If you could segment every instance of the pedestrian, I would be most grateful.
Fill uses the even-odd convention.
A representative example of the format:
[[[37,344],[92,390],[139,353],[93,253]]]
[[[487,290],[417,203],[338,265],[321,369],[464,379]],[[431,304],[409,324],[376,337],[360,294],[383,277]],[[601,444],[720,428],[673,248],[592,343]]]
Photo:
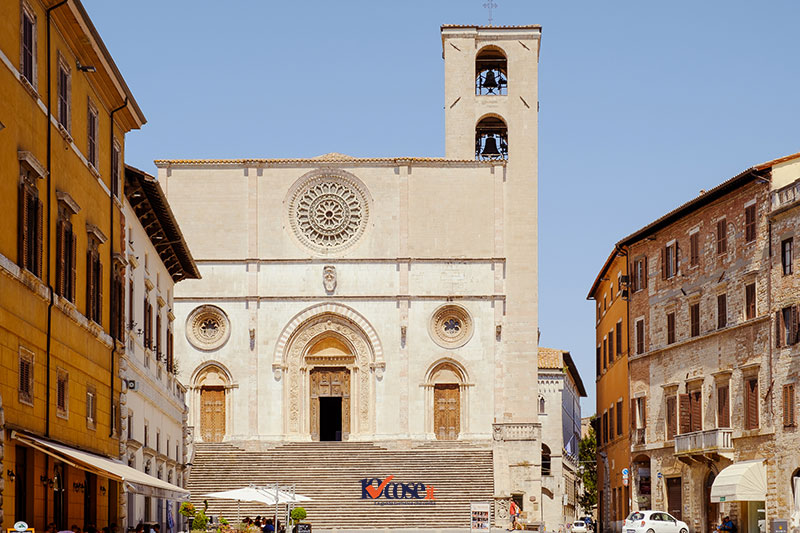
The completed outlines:
[[[517,529],[517,520],[520,513],[520,509],[514,500],[512,499],[510,503],[509,512],[511,520],[509,531]]]
[[[733,522],[730,517],[731,516],[726,515],[723,519],[721,524],[717,528],[718,531],[723,531],[731,533],[736,533],[737,529],[736,525]]]

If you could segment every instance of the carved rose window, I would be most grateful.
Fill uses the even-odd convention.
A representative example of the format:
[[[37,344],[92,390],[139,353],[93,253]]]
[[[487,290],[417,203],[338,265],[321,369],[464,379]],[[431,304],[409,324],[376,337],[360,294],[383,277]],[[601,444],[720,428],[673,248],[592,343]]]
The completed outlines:
[[[473,325],[471,316],[465,308],[461,306],[452,304],[440,307],[433,314],[429,326],[429,331],[432,339],[439,345],[445,348],[457,348],[462,346],[468,342],[472,335],[473,331]]]
[[[369,211],[369,200],[362,184],[354,177],[341,171],[317,171],[294,187],[289,199],[289,222],[295,235],[301,243],[318,252],[325,253],[344,249],[352,245],[365,230]]]
[[[197,307],[190,315],[187,320],[186,334],[187,338],[192,345],[199,349],[206,350],[212,350],[220,347],[227,341],[230,335],[230,324],[228,319],[224,312],[218,307],[209,305]]]

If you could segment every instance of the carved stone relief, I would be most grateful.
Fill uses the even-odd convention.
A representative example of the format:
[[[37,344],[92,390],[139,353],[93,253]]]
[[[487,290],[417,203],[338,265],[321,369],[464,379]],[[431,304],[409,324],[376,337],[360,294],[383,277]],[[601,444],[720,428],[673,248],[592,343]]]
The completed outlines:
[[[323,268],[323,284],[325,291],[329,294],[333,294],[336,288],[337,283],[337,279],[336,270],[335,266],[328,265]]]

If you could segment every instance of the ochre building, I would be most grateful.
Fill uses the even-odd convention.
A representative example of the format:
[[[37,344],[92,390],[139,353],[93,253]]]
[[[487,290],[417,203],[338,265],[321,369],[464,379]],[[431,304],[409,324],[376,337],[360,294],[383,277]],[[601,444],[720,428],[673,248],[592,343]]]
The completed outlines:
[[[141,477],[120,463],[120,402],[119,356],[123,337],[124,220],[122,214],[122,165],[126,132],[141,127],[146,120],[80,2],[5,1],[0,8],[0,213],[0,458],[0,527],[9,528],[19,520],[42,532],[52,521],[60,531],[75,525],[101,527],[121,522],[120,504],[125,492],[163,483],[153,477]]]

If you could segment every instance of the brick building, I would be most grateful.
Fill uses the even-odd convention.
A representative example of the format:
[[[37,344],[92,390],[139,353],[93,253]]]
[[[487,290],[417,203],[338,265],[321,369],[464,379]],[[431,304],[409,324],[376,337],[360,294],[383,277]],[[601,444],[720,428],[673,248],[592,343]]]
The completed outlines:
[[[791,245],[799,226],[800,173],[799,154],[753,167],[693,199],[619,242],[616,246],[627,254],[629,274],[628,322],[631,351],[628,366],[630,403],[631,459],[631,509],[663,509],[688,524],[693,532],[711,532],[723,514],[731,514],[741,531],[755,531],[777,519],[787,519],[797,510],[793,487],[800,482],[798,449],[795,415],[798,341],[798,289]],[[748,490],[744,481],[748,477],[755,481]]]

